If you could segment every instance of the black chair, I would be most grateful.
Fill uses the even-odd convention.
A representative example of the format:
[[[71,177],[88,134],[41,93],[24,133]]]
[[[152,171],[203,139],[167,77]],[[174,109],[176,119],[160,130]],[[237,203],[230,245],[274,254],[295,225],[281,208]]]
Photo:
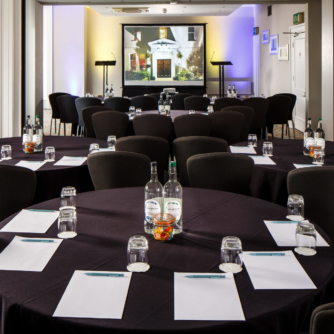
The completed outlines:
[[[137,153],[145,155],[149,157],[151,162],[156,161],[158,168],[158,178],[161,183],[164,184],[164,169],[166,165],[169,158],[169,143],[164,139],[156,137],[148,136],[128,136],[120,139],[116,141],[115,147],[116,151],[124,151]]]
[[[37,181],[35,172],[34,172],[29,169],[21,167],[15,166],[4,165],[0,165],[0,185],[1,183],[0,192],[0,219],[1,221],[11,215],[33,204],[33,200],[35,195],[36,185]]]
[[[185,98],[193,96],[193,94],[185,93],[179,93],[181,94],[176,94],[172,96],[172,105],[174,110],[185,110],[184,102]]]
[[[107,110],[111,111],[114,109],[103,106],[92,106],[94,107],[89,107],[82,109],[82,116],[84,123],[84,124],[86,131],[86,137],[91,138],[96,138],[92,120],[92,115],[98,112]]]
[[[273,128],[274,124],[281,124],[282,126],[281,139],[283,139],[284,129],[284,124],[286,124],[288,129],[288,136],[290,140],[290,133],[288,121],[292,100],[288,97],[275,95],[277,96],[273,96],[266,98],[269,102],[269,107],[267,112],[266,121],[267,129],[268,133],[272,133],[274,138],[273,132]]]
[[[190,183],[188,178],[187,167],[187,160],[192,156],[205,153],[222,152],[227,152],[228,145],[226,141],[222,139],[210,137],[198,136],[192,136],[188,137],[184,137],[175,139],[173,143],[175,157],[177,164],[179,172],[181,185],[189,187]]]
[[[172,125],[172,118],[161,115],[155,114],[149,114],[147,115],[142,115],[133,119],[133,126],[135,134],[138,135],[153,136],[162,138],[169,141],[171,137]]]
[[[208,104],[209,106],[210,104],[210,99],[206,97],[194,96],[189,96],[191,97],[186,97],[184,100],[184,106],[185,110],[192,110],[203,111],[207,111]]]
[[[80,128],[80,133],[81,137],[83,134],[85,137],[85,129],[84,122],[82,116],[82,109],[93,106],[101,106],[102,103],[100,99],[91,97],[83,97],[76,99],[76,101],[75,102],[78,114],[78,124]],[[78,136],[78,132],[77,130],[77,134]]]
[[[62,95],[64,96],[60,96],[56,99],[57,101],[58,108],[60,112],[60,122],[58,136],[60,133],[61,123],[64,123],[64,135],[66,135],[66,123],[71,123],[72,125],[72,134],[74,134],[78,132],[78,115],[75,103],[75,101],[78,97],[79,96],[66,95]]]
[[[264,136],[263,134],[263,130],[266,130],[266,116],[268,109],[269,105],[269,101],[266,99],[262,98],[258,98],[254,97],[256,98],[248,98],[242,101],[242,106],[247,106],[253,108],[254,112],[254,114],[252,122],[250,128],[255,129],[261,129],[261,139],[266,138],[266,133]]]
[[[254,162],[252,158],[240,155],[228,153],[208,153],[206,154],[200,154],[189,158],[187,162],[187,167],[188,175],[191,187],[225,191],[235,193],[247,195],[249,192],[249,186],[252,178]]]
[[[296,194],[304,196],[305,208],[305,217],[311,220],[320,226],[327,234],[334,243],[334,212],[333,208],[334,198],[334,166],[324,166],[317,168],[312,167],[308,168],[296,169],[289,172],[287,182],[289,194]]]
[[[129,123],[129,119],[128,115],[118,111],[102,111],[96,113],[92,115],[92,119],[94,131],[97,139],[106,140],[109,135],[115,135],[117,139],[126,136],[128,128]]]
[[[140,108],[143,110],[141,111],[153,110],[157,110],[157,101],[154,97],[148,96],[137,96],[132,98],[131,99],[131,106],[135,106],[136,108]]]
[[[130,187],[144,187],[150,179],[150,158],[141,154],[129,152],[101,152],[89,155],[87,161],[89,170],[94,186],[95,190]]]
[[[224,108],[229,107],[240,106],[242,105],[242,101],[241,100],[236,98],[223,97],[221,98],[217,98],[214,102],[214,109],[215,111],[219,111],[223,109]]]
[[[225,111],[235,111],[240,113],[243,114],[244,118],[243,126],[241,132],[240,136],[240,140],[241,142],[245,141],[249,141],[248,140],[249,129],[253,119],[254,114],[254,110],[252,108],[240,105],[235,105],[237,106],[223,108],[222,110]]]
[[[212,129],[213,124],[212,119],[206,115],[196,114],[190,114],[186,115],[177,116],[174,120],[174,127],[176,138],[190,136],[210,136]]]
[[[227,141],[229,145],[232,145],[240,142],[241,134],[242,128],[243,130],[244,116],[242,113],[234,111],[228,111],[222,110],[209,114],[209,116],[213,121],[213,126],[211,136],[223,139]]]
[[[289,116],[288,120],[292,122],[293,128],[294,140],[295,138],[295,127],[293,119],[293,112],[296,102],[297,98],[296,95],[288,93],[281,93],[279,94],[275,94],[274,96],[278,95],[279,96],[285,96],[290,98],[291,100],[291,104],[290,109]],[[288,128],[287,129],[288,131]]]
[[[49,95],[49,101],[51,106],[52,112],[50,130],[50,136],[52,132],[52,124],[53,118],[55,121],[55,128],[56,130],[56,125],[57,119],[60,119],[60,112],[58,108],[57,102],[57,98],[60,96],[65,95],[71,95],[67,93],[58,92],[60,93],[53,93]]]
[[[104,102],[104,106],[112,109],[113,110],[123,112],[129,112],[129,107],[131,106],[131,102],[130,99],[125,98],[121,97],[113,97],[106,99]]]
[[[313,312],[311,317],[309,334],[332,334],[334,329],[334,303],[330,303],[319,306]]]

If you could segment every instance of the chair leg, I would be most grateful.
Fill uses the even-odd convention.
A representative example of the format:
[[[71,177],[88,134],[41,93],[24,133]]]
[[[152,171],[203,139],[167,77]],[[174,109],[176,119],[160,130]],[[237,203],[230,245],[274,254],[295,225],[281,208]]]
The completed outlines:
[[[61,121],[59,124],[58,132],[58,136],[60,136],[61,125]]]
[[[52,133],[52,125],[53,121],[52,123],[53,119],[51,118],[50,132],[50,137]]]
[[[66,136],[66,123],[64,123],[64,136]]]
[[[281,139],[283,139],[284,128],[284,124],[282,124],[282,130],[281,135]]]
[[[292,120],[293,129],[294,139],[296,139],[295,134],[295,130],[294,121]]]
[[[290,136],[290,131],[289,124],[289,120],[287,123],[288,134],[288,138],[291,139]]]

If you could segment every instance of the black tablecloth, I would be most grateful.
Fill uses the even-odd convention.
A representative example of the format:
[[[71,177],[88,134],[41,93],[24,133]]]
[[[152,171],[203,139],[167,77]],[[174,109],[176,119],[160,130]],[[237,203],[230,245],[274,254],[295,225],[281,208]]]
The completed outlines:
[[[126,188],[78,194],[77,199],[78,222],[77,226],[78,236],[73,239],[64,240],[42,273],[34,272],[0,271],[0,293],[2,300],[2,326],[4,334],[31,333],[106,333],[151,332],[180,332],[198,330],[210,330],[218,333],[298,333],[307,316],[321,301],[327,284],[333,275],[334,256],[332,247],[318,247],[316,256],[306,257],[295,254],[298,260],[317,287],[317,290],[255,290],[245,268],[242,272],[235,275],[235,279],[246,321],[174,321],[174,289],[173,276],[174,272],[202,272],[219,273],[221,239],[228,235],[235,235],[242,239],[244,251],[272,251],[293,249],[289,247],[278,248],[262,220],[285,219],[286,209],[274,204],[249,197],[230,193],[208,190],[185,188],[183,200],[184,224],[184,232],[174,237],[171,242],[162,244],[143,232],[144,188]],[[52,318],[53,314],[75,270],[125,271],[127,263],[127,242],[130,237],[137,234],[145,235],[149,241],[149,262],[151,269],[145,273],[133,273],[122,320],[59,318]],[[14,233],[0,233],[0,251],[4,249],[14,237]],[[59,205],[59,200],[52,200],[35,206],[36,208],[57,209]],[[44,237],[56,237],[58,224],[54,223]],[[24,236],[41,237],[40,234],[21,234],[16,235]],[[329,242],[328,238],[321,229],[317,228],[321,235]],[[10,220],[6,220],[0,223],[1,227]],[[221,302],[228,303],[228,299]]]
[[[312,164],[313,158],[303,155],[303,140],[270,140],[273,144],[273,157],[270,158],[277,164],[275,165],[254,165],[253,175],[250,187],[252,196],[258,198],[273,202],[286,207],[288,197],[287,184],[287,176],[289,172],[295,168],[293,164]],[[334,143],[326,140],[324,166],[334,166]],[[258,145],[255,149],[258,154],[262,155],[263,140],[258,142]],[[234,145],[236,146],[243,146],[247,145],[247,141]]]
[[[178,116],[185,115],[189,114],[189,110],[171,110],[171,114],[170,116],[172,120],[173,123],[174,121],[174,119]],[[158,110],[150,110],[146,111],[142,111],[141,115],[155,114],[159,114]],[[206,114],[206,112],[199,111],[195,111],[196,114]],[[135,115],[135,117],[139,117],[137,116]]]
[[[94,189],[88,169],[88,166],[86,162],[80,166],[54,166],[54,164],[64,156],[78,156],[87,157],[89,150],[90,143],[98,143],[102,149],[108,146],[105,141],[90,138],[72,137],[44,136],[43,147],[51,146],[55,147],[56,153],[56,161],[47,163],[36,171],[37,181],[37,185],[34,203],[38,203],[44,201],[60,196],[61,189],[65,186],[74,186],[78,192],[92,191]],[[12,148],[12,160],[1,161],[1,164],[14,165],[23,160],[44,161],[45,153],[43,152],[28,154],[24,153],[22,149],[22,137],[16,137],[14,138],[6,138],[0,139],[0,146],[6,144],[10,144]]]

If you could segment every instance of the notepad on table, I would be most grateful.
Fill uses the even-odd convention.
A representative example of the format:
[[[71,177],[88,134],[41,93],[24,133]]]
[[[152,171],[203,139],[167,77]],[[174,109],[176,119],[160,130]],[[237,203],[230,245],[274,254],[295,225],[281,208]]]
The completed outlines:
[[[45,267],[61,243],[63,239],[57,239],[47,238],[47,240],[53,240],[53,242],[25,242],[21,241],[29,239],[32,240],[36,239],[40,240],[43,238],[30,238],[15,236],[9,245],[1,252],[0,257],[0,270],[26,271],[30,271],[39,272],[43,271]]]
[[[299,168],[314,167],[321,167],[321,165],[311,164],[293,164],[295,168],[299,169]]]
[[[243,259],[244,263],[253,285],[254,289],[316,289],[316,287],[305,271],[296,258],[292,251],[276,252],[277,253],[284,253],[286,256],[253,256],[249,254],[255,252],[243,252]],[[269,252],[261,252],[265,254]],[[275,253],[274,251],[269,253]]]
[[[45,161],[28,161],[22,160],[16,164],[14,165],[17,166],[18,166],[30,169],[33,171],[35,171],[39,169],[41,167],[47,162]]]
[[[299,222],[289,221],[271,221],[265,220],[264,222],[275,241],[278,246],[282,246],[291,247],[296,246],[296,241],[295,236],[296,226]],[[317,247],[324,246],[330,247],[329,245],[318,232],[316,232],[317,242]],[[306,220],[305,222],[310,222]]]
[[[87,159],[87,157],[76,157],[64,156],[58,161],[53,165],[56,166],[79,166],[83,164]]]
[[[230,146],[231,153],[235,153],[252,154],[258,154],[252,146]]]
[[[255,156],[249,155],[254,161],[255,165],[276,165],[276,164],[270,157],[266,156]]]
[[[233,274],[229,273],[224,274],[225,278],[221,279],[200,278],[196,279],[185,277],[195,275],[206,275],[209,273],[174,273],[174,320],[193,320],[230,321],[245,320],[240,300],[234,279]]]
[[[90,318],[111,319],[122,319],[123,312],[132,274],[131,272],[93,272],[96,273],[112,273],[125,274],[121,277],[99,276],[95,276],[85,275],[91,271],[84,271],[76,270],[73,275],[52,317]]]
[[[22,210],[9,222],[0,230],[2,232],[7,232],[30,233],[46,233],[50,227],[58,217],[60,211],[44,211],[26,210]]]

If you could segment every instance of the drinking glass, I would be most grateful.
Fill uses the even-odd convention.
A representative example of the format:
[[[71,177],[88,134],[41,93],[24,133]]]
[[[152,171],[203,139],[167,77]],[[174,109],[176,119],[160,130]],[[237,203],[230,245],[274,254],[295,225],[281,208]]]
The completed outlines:
[[[203,94],[203,97],[208,97],[208,95],[207,94]]]
[[[255,134],[249,134],[248,137],[248,146],[258,147],[257,146],[257,135]]]
[[[49,162],[55,161],[55,148],[50,146],[45,148],[45,161],[51,161]]]
[[[313,164],[319,165],[323,165],[324,163],[324,150],[320,149],[317,149],[313,151]]]
[[[91,144],[90,143],[89,154],[100,152],[99,151],[99,144],[95,143]]]
[[[74,187],[68,186],[67,187],[63,187],[61,193],[60,206],[60,210],[69,210],[67,209],[75,210],[76,208],[76,190]]]
[[[308,222],[301,222],[297,225],[295,234],[296,240],[296,245],[295,252],[301,255],[310,256],[315,255],[316,253],[316,231],[313,224],[312,224]]]
[[[108,146],[108,148],[110,148],[114,150],[115,150],[116,136],[111,135],[110,136],[109,135],[107,140]]]
[[[146,272],[150,267],[148,263],[148,240],[143,236],[137,235],[130,238],[128,242],[127,253],[127,262],[128,260],[127,270],[133,272]]]
[[[264,142],[263,145],[263,149],[262,149],[264,157],[265,156],[273,156],[273,143],[271,142]]]
[[[212,102],[214,102],[217,98],[217,96],[212,96]]]
[[[142,109],[140,108],[136,108],[136,113],[137,115],[141,115],[142,111]]]
[[[207,108],[207,112],[209,113],[213,113],[214,112],[213,107],[212,105],[208,105]]]
[[[1,159],[4,160],[8,160],[12,159],[12,150],[11,145],[2,145],[1,150]]]
[[[63,210],[59,212],[58,223],[58,232],[57,237],[64,239],[73,238],[78,235],[77,234],[76,230],[77,220],[76,210]]]
[[[195,114],[195,110],[189,110],[189,114]]]
[[[288,211],[288,218],[295,221],[299,221],[304,219],[304,201],[303,196],[294,194],[288,197],[287,207]]]
[[[130,106],[129,108],[129,112],[130,116],[133,116],[134,114],[136,109],[135,106]]]
[[[128,99],[128,96],[123,96],[123,98]]]
[[[221,263],[219,269],[225,272],[237,273],[242,271],[243,258],[242,245],[241,240],[234,236],[228,236],[223,238],[221,248]]]

